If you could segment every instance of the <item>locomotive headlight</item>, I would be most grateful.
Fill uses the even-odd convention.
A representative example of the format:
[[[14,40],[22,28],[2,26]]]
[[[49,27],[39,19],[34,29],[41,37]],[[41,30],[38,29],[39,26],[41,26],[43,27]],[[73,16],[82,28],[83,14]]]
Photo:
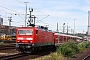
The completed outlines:
[[[23,40],[25,38],[16,38],[19,40]]]
[[[31,43],[33,42],[31,41],[30,41]]]
[[[19,40],[18,42],[20,42]]]

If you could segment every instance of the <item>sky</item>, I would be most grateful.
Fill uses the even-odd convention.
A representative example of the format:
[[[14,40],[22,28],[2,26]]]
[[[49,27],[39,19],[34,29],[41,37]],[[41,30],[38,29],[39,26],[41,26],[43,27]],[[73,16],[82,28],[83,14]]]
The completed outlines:
[[[4,24],[5,25],[9,25],[8,17],[12,17],[12,20],[11,25],[14,26],[23,26],[21,25],[25,26],[25,20],[26,4],[23,2],[28,2],[27,5],[27,14],[29,14],[29,8],[33,8],[32,16],[33,15],[34,15],[38,18],[35,19],[36,25],[41,25],[45,26],[48,25],[49,29],[55,31],[57,30],[57,23],[58,21],[59,31],[62,32],[63,30],[63,25],[65,22],[65,31],[67,30],[67,26],[69,27],[68,30],[70,34],[71,32],[71,30],[75,30],[76,33],[84,33],[86,32],[88,28],[87,29],[88,23],[88,11],[90,11],[90,1],[88,0],[7,0],[9,1],[4,0],[0,0],[0,17],[2,17],[4,21],[3,25]],[[27,15],[27,19],[26,22],[28,22],[29,16],[30,15]],[[16,14],[18,15],[15,15]]]

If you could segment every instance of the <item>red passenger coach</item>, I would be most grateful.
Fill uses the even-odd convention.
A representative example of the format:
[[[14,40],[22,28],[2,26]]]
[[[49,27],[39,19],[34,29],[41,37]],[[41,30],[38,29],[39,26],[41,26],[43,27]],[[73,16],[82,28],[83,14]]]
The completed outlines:
[[[18,27],[16,30],[16,49],[21,52],[23,52],[30,51],[30,52],[36,49],[39,49],[40,46],[40,48],[46,46],[50,46],[54,45],[54,37],[53,32],[50,31],[45,28],[37,27]]]
[[[63,43],[67,42],[71,40],[75,42],[81,41],[82,38],[77,36],[70,35],[58,33],[54,33],[54,36],[55,46],[58,46]]]
[[[58,33],[54,33],[54,37],[55,45],[57,46],[63,43],[68,42],[68,38],[70,38],[70,36],[68,35]]]

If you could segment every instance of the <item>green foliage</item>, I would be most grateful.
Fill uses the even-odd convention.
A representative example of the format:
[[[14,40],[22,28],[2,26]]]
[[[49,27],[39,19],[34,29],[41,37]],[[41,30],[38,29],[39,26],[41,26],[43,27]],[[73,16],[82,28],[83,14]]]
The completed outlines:
[[[58,47],[60,48],[57,48],[57,52],[60,56],[60,54],[63,55],[67,57],[73,57],[73,56],[78,50],[77,45],[73,42],[69,42],[64,44],[63,44]]]
[[[81,51],[79,52],[83,52],[89,45],[89,42],[85,41],[82,42],[78,44],[78,49]]]
[[[63,44],[58,47],[57,50],[58,55],[62,55],[66,57],[73,57],[73,55],[77,53],[82,52],[89,46],[89,42],[84,41],[78,44],[74,42],[70,41],[68,42]]]
[[[90,47],[90,43],[86,41],[84,41],[78,44],[72,41],[70,41],[68,42],[63,44],[58,47],[57,50],[58,55],[62,55],[66,57],[74,57],[72,56],[76,53],[83,52],[89,45]]]
[[[74,42],[68,42],[68,46],[76,53],[80,52],[79,51],[78,46],[79,45]]]

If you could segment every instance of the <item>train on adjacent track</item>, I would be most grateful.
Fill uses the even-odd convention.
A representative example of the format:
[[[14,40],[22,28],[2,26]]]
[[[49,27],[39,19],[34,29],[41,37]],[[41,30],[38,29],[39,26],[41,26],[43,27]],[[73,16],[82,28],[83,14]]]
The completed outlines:
[[[81,37],[69,35],[52,32],[50,29],[49,31],[47,27],[39,26],[37,27],[18,27],[16,30],[16,50],[20,52],[24,53],[28,51],[29,52],[33,52],[31,51],[42,49],[40,48],[50,47],[54,47],[58,46],[63,43],[68,42],[70,40],[72,40],[76,42],[82,39]]]

